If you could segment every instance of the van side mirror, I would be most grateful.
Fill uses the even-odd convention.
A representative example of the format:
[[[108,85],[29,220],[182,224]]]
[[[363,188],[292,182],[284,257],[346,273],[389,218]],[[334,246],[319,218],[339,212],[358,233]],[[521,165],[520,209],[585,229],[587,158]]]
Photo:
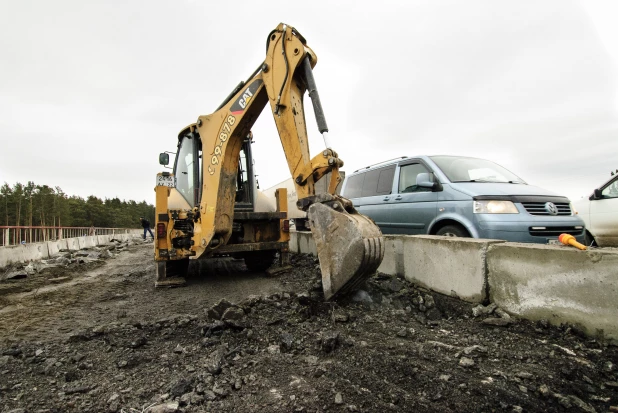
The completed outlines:
[[[166,166],[169,164],[169,155],[166,153],[160,153],[159,156],[159,164]]]
[[[593,196],[592,194],[589,198],[589,200],[593,200],[602,199],[602,193],[601,189],[597,189],[599,188],[595,189],[594,188]]]
[[[442,189],[442,187],[439,182],[436,182],[433,173],[419,173],[416,178],[416,183],[417,187],[428,188],[434,191],[438,191]]]

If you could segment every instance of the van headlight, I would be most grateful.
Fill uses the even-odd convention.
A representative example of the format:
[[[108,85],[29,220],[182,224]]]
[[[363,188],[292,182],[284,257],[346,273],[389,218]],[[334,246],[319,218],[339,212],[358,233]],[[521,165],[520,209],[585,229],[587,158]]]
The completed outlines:
[[[509,201],[493,200],[482,200],[480,201],[474,201],[473,205],[473,209],[475,214],[515,214],[519,213],[519,212],[513,202]]]

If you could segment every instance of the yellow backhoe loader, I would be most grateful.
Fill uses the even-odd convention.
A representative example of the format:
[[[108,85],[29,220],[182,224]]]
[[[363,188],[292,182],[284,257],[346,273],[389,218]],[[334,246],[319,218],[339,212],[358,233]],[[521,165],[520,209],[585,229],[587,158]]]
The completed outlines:
[[[384,242],[379,228],[368,218],[356,212],[350,201],[335,194],[343,162],[328,143],[328,130],[312,71],[318,59],[298,30],[285,24],[281,24],[268,35],[265,60],[245,82],[241,82],[212,114],[198,117],[197,121],[180,131],[173,173],[164,172],[157,174],[156,193],[155,257],[157,272],[156,286],[175,285],[184,281],[190,259],[227,255],[244,258],[248,268],[256,270],[265,269],[272,262],[276,251],[285,258],[289,239],[287,213],[287,197],[284,190],[280,190],[276,211],[259,211],[251,158],[252,126],[265,107],[269,104],[296,188],[298,208],[306,212],[318,252],[325,300],[350,290],[376,271],[383,258]],[[312,159],[309,152],[303,100],[306,91],[312,100],[318,128],[325,140],[327,149]],[[331,171],[328,193],[315,194],[314,183]],[[161,153],[160,164],[169,164],[168,153]]]

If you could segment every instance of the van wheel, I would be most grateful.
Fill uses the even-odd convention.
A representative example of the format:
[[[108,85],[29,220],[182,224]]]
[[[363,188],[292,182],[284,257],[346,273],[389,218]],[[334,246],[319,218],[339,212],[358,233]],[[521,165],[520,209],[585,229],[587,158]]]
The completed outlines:
[[[460,226],[456,225],[446,225],[438,230],[435,235],[450,237],[470,237],[466,230]]]

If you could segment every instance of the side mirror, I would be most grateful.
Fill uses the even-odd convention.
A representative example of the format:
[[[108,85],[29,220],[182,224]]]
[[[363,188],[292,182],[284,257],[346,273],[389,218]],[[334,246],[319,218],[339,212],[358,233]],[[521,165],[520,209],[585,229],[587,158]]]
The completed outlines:
[[[433,173],[419,173],[416,179],[416,183],[417,187],[425,188],[429,188],[433,191],[437,191],[441,189],[441,186],[439,182],[436,182]]]
[[[595,189],[594,190],[593,195],[590,196],[589,200],[595,200],[600,199],[603,197],[601,189],[597,189],[599,188]]]
[[[167,166],[169,163],[169,155],[166,153],[160,153],[159,156],[159,163],[164,166]]]

